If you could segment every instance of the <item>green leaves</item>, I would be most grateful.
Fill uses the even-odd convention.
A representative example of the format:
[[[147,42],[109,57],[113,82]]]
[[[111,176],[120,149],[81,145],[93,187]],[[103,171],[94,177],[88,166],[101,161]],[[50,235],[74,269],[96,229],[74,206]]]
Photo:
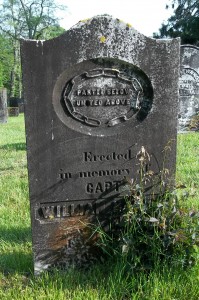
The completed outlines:
[[[10,86],[10,75],[12,67],[13,61],[12,43],[11,42],[4,34],[0,34],[0,87],[4,87],[9,88]]]
[[[67,7],[55,4],[54,0],[40,0],[36,1],[30,0],[18,0],[12,1],[8,0],[4,0],[3,8],[1,9],[0,20],[0,29],[7,34],[13,38],[16,39],[24,38],[29,39],[37,39],[41,34],[43,30],[49,27],[54,26],[58,26],[59,19],[55,16],[56,10],[63,10]]]
[[[179,0],[175,0],[173,8],[174,8],[174,13],[168,20],[166,24],[162,24],[162,26],[159,30],[159,34],[153,36],[156,37],[164,38],[167,37],[181,37],[182,41],[182,44],[191,44],[198,45],[199,43],[199,1],[197,0],[185,0],[183,1]]]
[[[185,267],[194,265],[197,250],[199,245],[199,212],[193,208],[189,209],[180,203],[175,190],[168,189],[166,185],[159,195],[146,195],[146,186],[150,183],[153,187],[160,180],[167,182],[168,169],[165,171],[163,162],[162,170],[157,174],[147,168],[150,158],[149,154],[143,146],[137,155],[139,167],[138,178],[131,179],[125,178],[126,185],[122,190],[126,195],[122,208],[118,210],[118,216],[114,212],[114,218],[111,225],[112,230],[110,234],[106,232],[103,236],[103,249],[111,255],[126,261],[126,264],[132,269],[139,269],[148,270],[164,263],[174,266],[179,265]],[[165,154],[165,161],[170,147],[166,146],[164,150]],[[180,183],[176,188],[180,189],[186,186]],[[118,217],[120,218],[119,231],[117,221]],[[146,180],[150,171],[150,181]],[[186,200],[184,196],[180,194],[183,201]],[[114,233],[114,228],[118,229]]]
[[[11,97],[21,97],[22,91],[20,61],[20,57],[19,42],[20,38],[33,39],[47,39],[56,37],[65,31],[58,25],[58,19],[55,15],[57,10],[64,10],[66,7],[55,4],[54,0],[4,0],[2,7],[0,10],[0,87],[5,86],[8,90],[8,95]]]

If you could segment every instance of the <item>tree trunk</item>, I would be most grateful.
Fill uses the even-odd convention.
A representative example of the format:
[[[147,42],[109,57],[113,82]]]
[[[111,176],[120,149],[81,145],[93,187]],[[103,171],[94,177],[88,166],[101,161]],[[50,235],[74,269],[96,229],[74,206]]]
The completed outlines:
[[[13,50],[14,60],[13,67],[11,73],[11,84],[10,97],[14,97],[18,96],[19,97],[21,93],[21,83],[20,66],[20,53],[19,44],[18,40],[14,40],[13,43]]]

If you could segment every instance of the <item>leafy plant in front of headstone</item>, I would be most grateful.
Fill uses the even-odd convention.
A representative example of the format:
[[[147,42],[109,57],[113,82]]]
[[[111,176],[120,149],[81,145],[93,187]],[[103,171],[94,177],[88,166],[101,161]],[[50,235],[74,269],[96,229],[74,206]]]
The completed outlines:
[[[145,171],[150,159],[150,155],[143,146],[137,155],[137,159],[139,164],[139,177],[133,180],[126,179],[126,184],[123,190],[127,195],[122,210],[118,211],[122,215],[120,219],[120,229],[114,232],[115,225],[113,220],[111,225],[112,229],[111,233],[107,233],[99,226],[97,230],[100,239],[99,246],[103,248],[104,253],[124,261],[128,269],[138,269],[149,270],[165,262],[172,266],[181,266],[185,267],[193,265],[197,256],[199,256],[199,212],[194,209],[190,210],[182,206],[176,195],[176,191],[168,187],[166,178],[169,171],[163,167],[159,174],[155,174],[152,170]],[[150,184],[154,188],[160,185],[160,192],[158,196],[154,194],[146,195],[146,191]],[[165,148],[165,160],[166,158],[166,152],[170,149],[170,145]]]

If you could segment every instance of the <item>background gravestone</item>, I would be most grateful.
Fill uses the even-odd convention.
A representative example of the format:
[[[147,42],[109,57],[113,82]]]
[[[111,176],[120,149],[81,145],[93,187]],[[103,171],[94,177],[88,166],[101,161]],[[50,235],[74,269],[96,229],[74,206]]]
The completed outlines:
[[[193,126],[190,124],[191,120],[194,116],[196,117],[199,113],[199,48],[195,46],[187,45],[182,45],[181,48],[181,52],[180,83],[179,90],[180,94],[179,103],[179,124],[178,126],[180,131],[190,129],[194,129],[194,124]],[[199,130],[199,123],[198,128]],[[199,121],[199,115],[198,118]]]
[[[8,113],[9,117],[18,117],[19,115],[19,107],[8,107]]]
[[[85,22],[81,22],[59,37],[45,42],[26,40],[22,40],[21,45],[25,107],[25,113],[32,226],[35,274],[54,266],[68,267],[72,265],[81,266],[87,265],[96,259],[95,237],[90,237],[89,224],[99,219],[103,227],[107,225],[121,199],[120,188],[126,178],[136,178],[138,168],[136,156],[143,145],[151,155],[150,168],[157,172],[165,165],[172,179],[175,172],[178,88],[180,39],[161,41],[145,37],[127,24],[107,16],[98,16]],[[167,143],[173,141],[169,160],[163,161],[163,151]],[[152,188],[149,193],[155,192]]]
[[[7,105],[7,91],[4,87],[3,89],[0,89],[0,123],[6,123],[7,121],[8,116]]]
[[[8,102],[8,106],[11,107],[18,107],[19,109],[19,113],[24,113],[24,100],[23,98],[11,97],[10,97]]]

